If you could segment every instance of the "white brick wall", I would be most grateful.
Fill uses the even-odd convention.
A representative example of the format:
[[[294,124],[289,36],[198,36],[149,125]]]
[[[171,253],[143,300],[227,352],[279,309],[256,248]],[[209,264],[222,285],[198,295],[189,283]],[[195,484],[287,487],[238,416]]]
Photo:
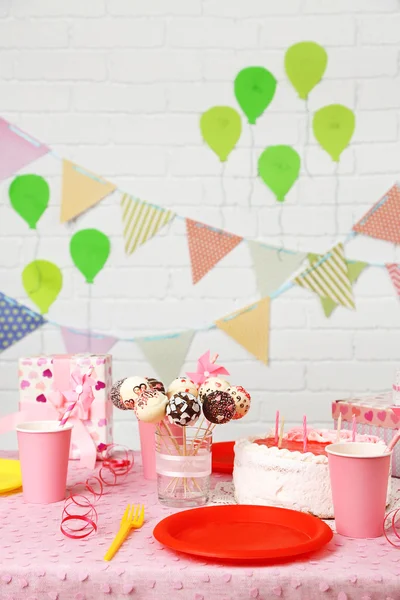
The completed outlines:
[[[375,202],[400,175],[399,111],[400,105],[399,43],[400,6],[398,0],[114,0],[2,0],[0,7],[0,114],[54,147],[56,152],[106,176],[133,194],[241,235],[297,249],[322,252]],[[299,422],[306,411],[310,423],[330,423],[330,402],[339,396],[388,388],[400,355],[400,307],[387,274],[381,269],[368,269],[354,287],[358,311],[337,308],[330,319],[325,319],[318,300],[304,290],[294,289],[272,303],[270,367],[261,365],[220,331],[201,332],[196,336],[183,371],[194,367],[196,357],[207,348],[219,352],[234,381],[248,386],[254,397],[252,413],[244,420],[219,429],[217,436],[225,439],[267,428],[278,406],[288,422]],[[125,336],[203,326],[258,297],[248,249],[242,244],[196,286],[192,286],[184,223],[179,221],[128,259],[124,254],[118,197],[110,197],[71,226],[59,226],[60,163],[48,157],[37,163],[37,168],[51,183],[51,205],[40,222],[39,258],[53,259],[64,271],[64,289],[48,315],[52,320],[76,327],[87,328],[88,289],[70,262],[68,236],[79,227],[95,226],[110,234],[114,251],[92,290],[91,326],[102,332]],[[344,152],[338,173],[339,194],[335,200],[335,167],[307,130],[308,114],[283,74],[284,51],[293,42],[312,39],[326,46],[329,59],[325,80],[310,94],[309,111],[340,101],[356,111],[357,127],[352,146]],[[231,81],[242,67],[263,64],[279,79],[276,97],[254,131],[253,162],[250,155],[251,138],[245,125],[239,145],[227,163],[222,196],[219,162],[202,143],[198,126],[200,112],[216,104],[235,104]],[[0,186],[0,290],[26,302],[20,279],[21,269],[34,258],[35,236],[9,207],[6,184]],[[256,156],[267,144],[291,143],[308,163],[283,206],[277,204],[265,185],[255,180],[249,208],[251,168],[256,173]],[[17,408],[16,359],[21,354],[64,351],[59,331],[47,326],[42,335],[37,332],[0,355],[0,414]],[[347,246],[348,257],[373,261],[400,261],[400,253],[390,244],[358,237]],[[120,341],[114,348],[115,377],[152,371],[135,345]],[[116,440],[137,445],[137,429],[131,414],[117,413]],[[0,447],[15,444],[14,436],[0,440]]]

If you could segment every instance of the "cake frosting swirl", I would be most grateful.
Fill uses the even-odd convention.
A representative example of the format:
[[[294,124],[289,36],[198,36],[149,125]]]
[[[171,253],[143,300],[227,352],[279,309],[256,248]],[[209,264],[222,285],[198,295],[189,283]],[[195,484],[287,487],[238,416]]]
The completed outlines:
[[[333,518],[333,508],[327,456],[325,450],[326,445],[336,442],[337,431],[331,430],[308,430],[307,435],[309,451],[303,453],[303,428],[293,428],[283,436],[281,449],[275,445],[273,434],[263,438],[256,436],[240,440],[235,445],[235,458],[233,476],[236,500],[240,504],[253,504],[284,507],[307,512],[322,518]],[[387,446],[378,437],[358,434],[355,441],[382,444],[383,450]],[[351,441],[352,433],[345,430],[341,432],[340,441]],[[390,499],[390,480],[389,482],[387,503]]]

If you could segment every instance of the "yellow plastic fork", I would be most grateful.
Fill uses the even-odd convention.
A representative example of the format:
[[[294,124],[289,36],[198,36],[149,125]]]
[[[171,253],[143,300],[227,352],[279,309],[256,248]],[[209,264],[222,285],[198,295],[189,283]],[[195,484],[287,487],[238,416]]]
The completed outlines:
[[[138,529],[143,526],[144,518],[144,505],[128,505],[122,518],[119,531],[116,536],[111,545],[104,558],[107,561],[111,560],[126,539],[131,529]]]

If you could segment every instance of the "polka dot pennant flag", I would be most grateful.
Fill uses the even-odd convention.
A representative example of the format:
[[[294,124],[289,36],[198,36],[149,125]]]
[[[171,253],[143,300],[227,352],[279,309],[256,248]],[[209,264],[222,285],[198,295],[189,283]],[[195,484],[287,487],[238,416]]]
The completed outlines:
[[[186,219],[186,224],[188,243],[191,262],[193,283],[195,284],[207,274],[216,264],[236,247],[241,242],[243,238],[226,232],[219,229],[214,229],[204,224],[188,219]]]
[[[400,244],[400,186],[396,183],[363,217],[360,221],[353,226],[354,231],[361,234],[391,242],[395,244]]]
[[[0,351],[4,350],[34,331],[46,322],[44,318],[40,315],[32,312],[22,305],[10,300],[5,294],[0,293]]]
[[[390,264],[386,264],[386,267],[390,276],[392,282],[396,292],[399,297],[400,295],[400,264],[391,263]]]

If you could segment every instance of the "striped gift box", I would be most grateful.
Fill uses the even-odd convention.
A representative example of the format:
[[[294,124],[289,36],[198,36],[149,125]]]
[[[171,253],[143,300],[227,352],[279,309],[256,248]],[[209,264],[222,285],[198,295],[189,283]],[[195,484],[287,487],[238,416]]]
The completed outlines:
[[[400,427],[400,418],[395,415],[390,407],[393,403],[392,398],[392,392],[388,392],[373,396],[357,397],[339,400],[332,402],[332,415],[336,429],[340,413],[342,416],[342,429],[352,430],[353,415],[355,415],[357,433],[361,434],[374,435],[380,438],[387,444],[390,442]],[[400,444],[397,444],[393,452],[392,463],[392,475],[395,477],[400,477]]]

